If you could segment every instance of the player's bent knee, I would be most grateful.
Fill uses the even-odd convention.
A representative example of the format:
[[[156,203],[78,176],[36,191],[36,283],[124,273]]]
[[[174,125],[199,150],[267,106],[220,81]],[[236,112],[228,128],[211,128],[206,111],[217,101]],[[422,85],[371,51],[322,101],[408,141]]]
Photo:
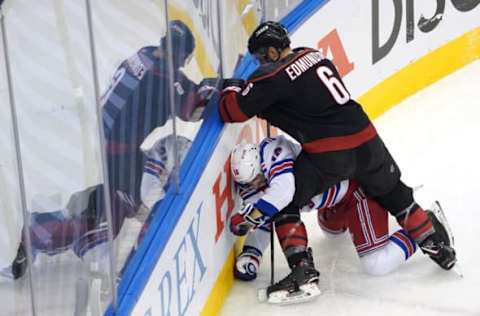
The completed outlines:
[[[388,274],[393,271],[392,267],[390,267],[384,264],[384,262],[379,254],[375,252],[372,252],[361,257],[360,259],[364,272],[370,275],[375,276],[382,276]]]
[[[363,255],[361,255],[360,260],[364,269],[367,274],[376,276],[380,276],[388,274],[395,270],[400,266],[406,261],[404,253],[394,244],[389,242],[383,247]]]

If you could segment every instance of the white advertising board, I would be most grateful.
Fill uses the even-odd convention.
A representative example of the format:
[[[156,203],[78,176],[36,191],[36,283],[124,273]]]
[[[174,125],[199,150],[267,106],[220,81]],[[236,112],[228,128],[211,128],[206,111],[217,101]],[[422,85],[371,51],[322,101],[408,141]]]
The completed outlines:
[[[141,316],[162,315],[198,315],[202,309],[223,266],[232,249],[235,238],[228,230],[228,219],[235,207],[234,195],[229,166],[229,156],[233,145],[244,139],[250,142],[255,141],[260,137],[255,119],[243,124],[231,124],[226,127],[200,179],[170,237],[134,309],[132,314]]]
[[[297,30],[292,36],[293,47],[300,46],[319,47],[328,48],[326,54],[333,58],[340,70],[349,89],[353,96],[357,97],[414,61],[452,40],[480,26],[480,2],[476,0],[404,1],[400,0],[352,0],[350,1],[329,1]]]

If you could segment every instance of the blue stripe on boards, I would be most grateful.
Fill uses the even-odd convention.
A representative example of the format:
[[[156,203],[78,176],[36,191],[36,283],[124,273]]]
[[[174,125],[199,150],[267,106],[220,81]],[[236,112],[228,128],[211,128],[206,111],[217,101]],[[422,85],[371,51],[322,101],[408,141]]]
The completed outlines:
[[[211,101],[206,111],[205,119],[181,167],[180,174],[180,193],[176,192],[175,186],[170,186],[160,205],[155,207],[151,224],[136,252],[124,272],[118,288],[118,304],[115,312],[111,305],[104,315],[130,315],[146,284],[156,264],[164,249],[170,235],[174,229],[193,191],[219,140],[224,125],[220,118],[217,108],[219,99]],[[304,0],[285,17],[280,22],[286,26],[289,32],[293,32],[307,19],[327,2],[327,0]],[[233,77],[246,79],[259,65],[252,56],[248,54],[243,58]],[[161,211],[155,213],[161,206]]]

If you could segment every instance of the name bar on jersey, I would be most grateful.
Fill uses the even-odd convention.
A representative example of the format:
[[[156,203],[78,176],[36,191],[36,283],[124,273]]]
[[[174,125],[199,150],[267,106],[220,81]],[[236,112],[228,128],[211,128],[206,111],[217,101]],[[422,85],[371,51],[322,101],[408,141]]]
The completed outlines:
[[[322,54],[318,51],[314,51],[301,57],[289,66],[285,68],[285,71],[291,80],[293,81],[297,78],[303,73],[312,67],[317,64],[324,58]]]

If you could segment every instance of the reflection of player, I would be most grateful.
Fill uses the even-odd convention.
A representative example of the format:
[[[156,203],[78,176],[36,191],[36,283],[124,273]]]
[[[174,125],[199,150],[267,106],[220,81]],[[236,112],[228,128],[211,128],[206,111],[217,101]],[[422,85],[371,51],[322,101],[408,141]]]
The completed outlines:
[[[183,22],[176,20],[169,23],[169,27],[172,39],[172,44],[174,76],[174,103],[175,113],[171,113],[170,101],[169,78],[166,44],[166,37],[161,38],[160,46],[149,46],[141,48],[137,53],[123,62],[118,68],[113,78],[110,86],[102,98],[102,105],[103,119],[106,141],[106,151],[114,224],[114,233],[117,234],[122,224],[124,217],[134,215],[140,204],[140,187],[144,157],[141,152],[140,146],[147,136],[156,128],[164,125],[170,119],[177,116],[186,121],[196,121],[200,119],[207,100],[205,96],[214,89],[203,82],[198,85],[186,77],[180,70],[192,55],[195,45],[195,40],[190,30]],[[97,196],[97,201],[102,201],[101,196]]]
[[[80,258],[84,258],[87,252],[91,249],[105,243],[108,237],[108,229],[106,221],[99,224],[92,223],[90,212],[92,199],[88,199],[97,188],[93,187],[72,195],[65,210],[61,210],[43,213],[32,213],[30,232],[33,254],[42,253],[49,255],[55,255],[70,249]],[[176,143],[180,163],[184,158],[191,144],[190,140],[182,136],[169,135],[155,142],[152,147],[144,151],[145,159],[140,190],[144,213],[148,217],[141,234],[143,234],[154,212],[149,212],[155,204],[162,200],[169,185],[170,177],[175,167],[174,147]],[[25,272],[26,264],[24,249],[20,247],[19,252],[11,269],[14,278],[18,278]],[[87,210],[82,212],[79,210]]]
[[[182,21],[176,20],[169,23],[172,44],[174,96],[174,114],[170,106],[169,75],[166,45],[167,41],[166,37],[162,37],[159,46],[149,46],[141,48],[137,53],[121,63],[114,75],[111,83],[101,100],[103,125],[105,134],[106,154],[111,201],[114,237],[119,233],[125,218],[134,216],[141,205],[140,189],[145,159],[139,146],[151,132],[176,116],[185,121],[198,121],[201,117],[210,96],[216,89],[211,85],[216,79],[205,79],[198,85],[186,77],[180,70],[190,58],[195,47],[195,40],[189,28]],[[74,194],[68,204],[67,209],[73,208],[64,219],[63,212],[42,214],[33,214],[33,222],[38,221],[37,228],[49,226],[47,223],[63,222],[59,231],[54,227],[41,229],[47,231],[54,230],[53,235],[63,236],[65,243],[73,239],[85,239],[82,253],[107,239],[106,228],[106,213],[104,209],[104,188],[101,184]],[[53,243],[46,248],[58,249]],[[17,259],[22,257],[22,244]]]
[[[365,194],[356,181],[344,180],[312,198],[309,204],[302,208],[302,212],[313,210],[318,211],[318,224],[328,234],[337,234],[349,231],[361,262],[366,272],[373,275],[381,275],[391,272],[411,257],[416,250],[416,243],[402,228],[389,236],[388,231],[388,212],[373,199]],[[259,151],[251,144],[237,146],[232,153],[231,161],[233,178],[238,184],[239,192],[244,202],[253,206],[264,212],[266,208],[279,204],[279,198],[290,199],[295,189],[291,166],[300,151],[300,146],[289,141],[282,136],[271,139],[265,139],[259,146]],[[261,225],[258,229],[250,232],[246,238],[242,252],[237,258],[234,273],[237,278],[248,281],[255,279],[264,249],[269,243],[268,225]],[[286,234],[282,225],[276,229],[282,248],[288,258],[294,251],[306,249],[307,237],[305,230],[291,230]],[[275,290],[281,291],[288,287],[292,279],[287,278],[270,288],[270,294],[275,294]],[[448,235],[441,225],[435,225],[438,229]]]

